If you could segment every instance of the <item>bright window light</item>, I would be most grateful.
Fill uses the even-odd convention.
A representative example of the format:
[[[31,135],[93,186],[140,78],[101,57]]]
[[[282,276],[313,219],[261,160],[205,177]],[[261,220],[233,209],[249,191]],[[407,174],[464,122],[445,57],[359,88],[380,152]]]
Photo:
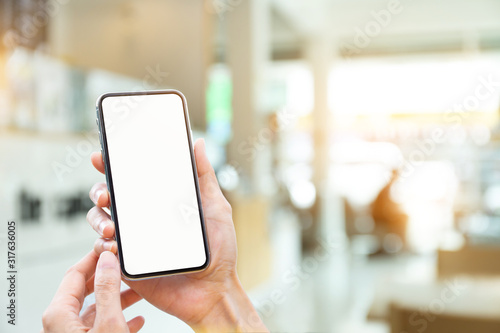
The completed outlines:
[[[263,93],[263,101],[264,109],[268,110],[285,109],[290,113],[299,116],[304,116],[312,112],[314,104],[314,82],[312,73],[307,63],[300,61],[277,61],[272,64],[266,73],[267,86]]]
[[[380,115],[434,113],[442,113],[455,108],[457,104],[468,111],[491,112],[497,112],[500,100],[500,55],[489,55],[469,57],[454,55],[456,56],[419,56],[392,58],[378,58],[355,60],[340,64],[333,69],[330,75],[329,90],[329,107],[337,115]]]
[[[287,79],[287,86],[286,107],[292,112],[297,115],[306,115],[312,111],[314,103],[314,86],[312,74],[307,68],[298,68],[290,73]]]

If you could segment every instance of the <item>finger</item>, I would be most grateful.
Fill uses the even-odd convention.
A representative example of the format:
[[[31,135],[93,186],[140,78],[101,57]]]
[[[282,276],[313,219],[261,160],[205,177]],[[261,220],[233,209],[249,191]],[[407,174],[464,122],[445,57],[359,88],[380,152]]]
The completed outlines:
[[[195,143],[194,148],[196,163],[198,177],[199,181],[200,189],[202,196],[205,196],[209,198],[218,198],[222,195],[214,170],[209,161],[206,152],[205,145],[205,141],[202,139],[198,139]]]
[[[115,228],[114,224],[109,215],[102,208],[98,207],[94,207],[89,210],[87,217],[87,221],[97,233],[101,236],[105,238],[110,238],[114,237],[115,232]]]
[[[116,322],[116,319],[122,320],[123,316],[121,305],[120,290],[121,278],[119,265],[115,255],[108,251],[104,251],[100,256],[96,267],[94,291],[96,300],[96,323],[109,323],[110,318],[111,319]]]
[[[206,154],[206,150],[205,143],[204,139],[200,138],[201,139],[197,139],[194,145],[194,149],[197,169],[198,177],[200,178],[206,176],[204,175],[209,175],[215,177],[215,174]]]
[[[109,251],[115,254],[117,254],[117,243],[115,240],[99,238],[95,241],[94,246],[94,250],[98,256],[99,255],[105,251]]]
[[[121,304],[123,310],[134,304],[143,298],[136,293],[136,292],[131,289],[126,290],[121,292],[120,299],[121,297]],[[96,314],[96,305],[92,304],[87,307],[81,316],[82,321],[85,325],[90,326],[94,323]]]
[[[68,330],[69,325],[78,325],[79,321],[79,313],[81,309],[86,292],[86,283],[93,274],[95,269],[98,258],[94,251],[92,251],[76,264],[67,271],[51,303],[43,315],[42,320],[44,328],[52,332],[64,332]]]
[[[121,305],[122,309],[125,309],[136,303],[142,299],[142,297],[133,290],[132,289],[128,289],[126,290],[121,292]]]
[[[86,284],[85,293],[85,297],[89,295],[94,292],[94,284],[95,274],[94,274],[90,277],[91,278],[87,280]]]
[[[76,264],[69,269],[66,273],[54,298],[61,296],[74,296],[82,302],[85,294],[85,287],[86,283],[92,276],[94,274],[96,265],[98,258],[93,250],[82,259]]]
[[[91,161],[94,167],[100,172],[104,174],[105,172],[105,168],[101,152],[95,152],[91,154]]]
[[[89,193],[89,197],[94,203],[96,205],[99,207],[108,207],[110,202],[109,194],[108,191],[106,183],[96,183],[91,189]]]
[[[70,307],[72,312],[77,313],[80,311],[86,292],[86,283],[91,277],[94,274],[96,265],[98,258],[94,251],[92,251],[88,254],[76,264],[67,271],[52,302],[59,307],[66,305]],[[74,299],[78,300],[79,304],[75,304]]]
[[[129,326],[130,333],[137,333],[144,325],[145,321],[144,317],[140,316],[139,316],[137,317],[136,317],[127,322],[128,328]]]

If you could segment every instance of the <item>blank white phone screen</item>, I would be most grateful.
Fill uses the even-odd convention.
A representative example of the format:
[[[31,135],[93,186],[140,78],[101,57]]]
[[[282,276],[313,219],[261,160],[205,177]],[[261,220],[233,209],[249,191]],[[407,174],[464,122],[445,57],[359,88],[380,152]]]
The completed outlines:
[[[134,275],[200,267],[207,261],[206,252],[198,206],[194,177],[184,112],[183,101],[178,94],[163,94],[127,96],[108,96],[101,102],[108,150],[109,163],[114,191],[115,205],[121,243],[121,253],[126,273]]]

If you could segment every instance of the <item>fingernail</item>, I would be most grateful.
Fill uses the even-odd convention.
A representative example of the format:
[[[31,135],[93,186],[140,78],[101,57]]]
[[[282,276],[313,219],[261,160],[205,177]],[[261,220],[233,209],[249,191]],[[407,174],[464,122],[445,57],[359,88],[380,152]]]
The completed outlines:
[[[112,253],[108,251],[103,251],[105,252],[102,252],[99,259],[98,266],[100,268],[116,268],[117,264],[117,261],[113,253]]]
[[[107,242],[105,242],[103,246],[103,247],[105,251],[109,251],[112,252],[113,243],[109,241]]]
[[[108,222],[104,222],[104,221],[100,223],[99,226],[99,231],[102,236],[104,231],[104,230],[109,224]]]
[[[94,199],[96,203],[98,202],[100,197],[104,192],[103,190],[97,190],[95,194],[95,195]]]

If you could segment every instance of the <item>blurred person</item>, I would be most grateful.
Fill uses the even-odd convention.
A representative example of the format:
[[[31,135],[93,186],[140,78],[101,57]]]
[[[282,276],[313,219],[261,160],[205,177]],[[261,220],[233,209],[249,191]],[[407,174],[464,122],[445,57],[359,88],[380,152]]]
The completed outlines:
[[[168,276],[153,279],[134,281],[123,280],[131,289],[151,304],[185,322],[197,332],[268,332],[240,283],[236,270],[237,249],[234,225],[232,219],[232,209],[220,190],[215,173],[206,155],[204,141],[200,139],[194,143],[194,149],[203,209],[209,241],[211,256],[210,266],[204,271],[189,274]],[[116,230],[113,222],[103,207],[109,207],[110,197],[105,183],[97,183],[91,188],[90,197],[96,206],[88,212],[87,220],[100,237],[94,244],[94,251],[98,254],[108,251],[117,253],[117,244],[113,239]],[[92,163],[99,172],[104,173],[104,165],[101,153],[94,153],[91,157]],[[148,193],[139,193],[136,195],[148,195]],[[137,153],[137,159],[142,157]]]
[[[397,202],[394,201],[391,195],[391,191],[395,182],[399,179],[399,173],[397,169],[393,169],[390,180],[381,190],[374,201],[371,205],[371,214],[375,224],[375,232],[381,239],[381,248],[379,253],[395,253],[400,251],[406,245],[406,235],[408,216]]]

